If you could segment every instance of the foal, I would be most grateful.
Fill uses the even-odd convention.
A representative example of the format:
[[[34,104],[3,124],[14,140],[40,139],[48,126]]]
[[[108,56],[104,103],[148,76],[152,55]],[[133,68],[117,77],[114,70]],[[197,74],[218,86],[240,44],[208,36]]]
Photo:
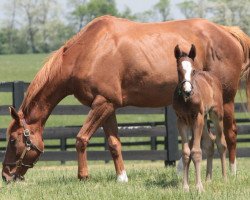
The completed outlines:
[[[177,60],[178,81],[178,85],[175,90],[173,100],[173,107],[176,113],[178,119],[177,122],[178,129],[182,140],[182,158],[184,167],[183,180],[183,187],[185,191],[189,191],[188,178],[189,165],[191,160],[194,162],[196,174],[196,187],[199,192],[203,191],[203,186],[201,182],[200,167],[202,159],[202,153],[200,145],[202,136],[204,142],[203,146],[207,155],[207,169],[206,176],[207,180],[210,180],[212,176],[212,162],[214,151],[214,142],[215,140],[220,155],[222,166],[222,173],[224,178],[226,178],[226,171],[225,167],[226,157],[226,143],[223,131],[223,109],[222,88],[220,82],[213,74],[208,72],[195,70],[193,67],[196,54],[196,49],[193,44],[188,55],[180,50],[179,46],[177,45],[174,52]],[[215,136],[210,131],[210,127],[207,126],[207,116],[208,114],[215,127]],[[189,142],[188,132],[190,130],[193,136]]]

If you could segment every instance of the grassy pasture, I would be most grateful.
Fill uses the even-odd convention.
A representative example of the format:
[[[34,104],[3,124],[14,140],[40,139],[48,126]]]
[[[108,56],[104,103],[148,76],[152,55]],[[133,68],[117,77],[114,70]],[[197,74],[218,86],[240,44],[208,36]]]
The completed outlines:
[[[0,196],[1,200],[24,200],[35,199],[39,200],[46,199],[46,200],[55,199],[82,199],[95,200],[99,199],[106,200],[115,200],[119,199],[130,200],[142,200],[181,199],[205,199],[209,200],[213,199],[228,200],[245,200],[249,199],[250,193],[250,173],[249,169],[250,159],[238,159],[239,169],[236,177],[229,176],[225,183],[221,178],[220,160],[215,160],[214,167],[214,174],[212,182],[208,183],[204,182],[205,166],[205,161],[203,161],[202,170],[202,178],[205,189],[205,193],[198,194],[195,188],[194,177],[194,168],[191,162],[190,185],[190,193],[186,193],[182,191],[182,178],[177,176],[174,168],[164,168],[163,163],[159,162],[126,162],[128,176],[130,182],[121,184],[116,182],[114,168],[112,163],[106,164],[99,162],[90,162],[89,165],[91,178],[87,181],[83,182],[78,181],[76,177],[77,168],[74,162],[70,163],[66,166],[43,166],[41,164],[28,172],[25,182],[12,183],[8,185],[3,184],[0,190]]]

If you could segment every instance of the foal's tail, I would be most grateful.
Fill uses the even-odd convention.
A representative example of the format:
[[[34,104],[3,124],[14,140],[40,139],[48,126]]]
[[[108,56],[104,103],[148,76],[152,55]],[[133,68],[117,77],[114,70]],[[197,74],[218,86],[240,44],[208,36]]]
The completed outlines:
[[[248,110],[250,110],[250,37],[242,31],[239,27],[233,26],[221,26],[221,27],[235,37],[240,43],[243,49],[244,55],[244,62],[242,68],[241,79],[245,79],[246,81],[246,92],[247,96]]]

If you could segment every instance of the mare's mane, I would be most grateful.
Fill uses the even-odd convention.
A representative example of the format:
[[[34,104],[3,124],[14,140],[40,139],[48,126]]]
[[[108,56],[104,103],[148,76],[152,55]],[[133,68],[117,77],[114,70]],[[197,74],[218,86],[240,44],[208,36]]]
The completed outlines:
[[[50,83],[51,84],[54,80],[55,77],[60,77],[60,73],[64,72],[63,71],[62,67],[63,59],[63,54],[71,48],[69,47],[71,47],[79,42],[87,29],[98,20],[96,19],[91,22],[87,25],[79,32],[67,41],[66,41],[64,45],[57,50],[52,53],[47,59],[45,63],[38,73],[36,75],[33,80],[30,84],[27,90],[27,92],[24,100],[22,104],[20,109],[23,111],[27,109],[28,106],[34,97],[38,94],[41,89],[45,87]]]

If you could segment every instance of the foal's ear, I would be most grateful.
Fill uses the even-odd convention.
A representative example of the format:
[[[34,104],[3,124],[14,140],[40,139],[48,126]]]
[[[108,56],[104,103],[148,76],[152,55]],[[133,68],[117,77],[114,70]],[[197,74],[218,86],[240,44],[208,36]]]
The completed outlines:
[[[174,48],[175,58],[178,59],[182,56],[182,53],[179,47],[179,45],[176,45],[175,50]]]
[[[193,61],[196,56],[196,48],[194,44],[192,44],[188,57],[192,59]]]
[[[14,107],[10,106],[9,109],[11,117],[15,120],[18,121],[20,120],[20,118]]]

